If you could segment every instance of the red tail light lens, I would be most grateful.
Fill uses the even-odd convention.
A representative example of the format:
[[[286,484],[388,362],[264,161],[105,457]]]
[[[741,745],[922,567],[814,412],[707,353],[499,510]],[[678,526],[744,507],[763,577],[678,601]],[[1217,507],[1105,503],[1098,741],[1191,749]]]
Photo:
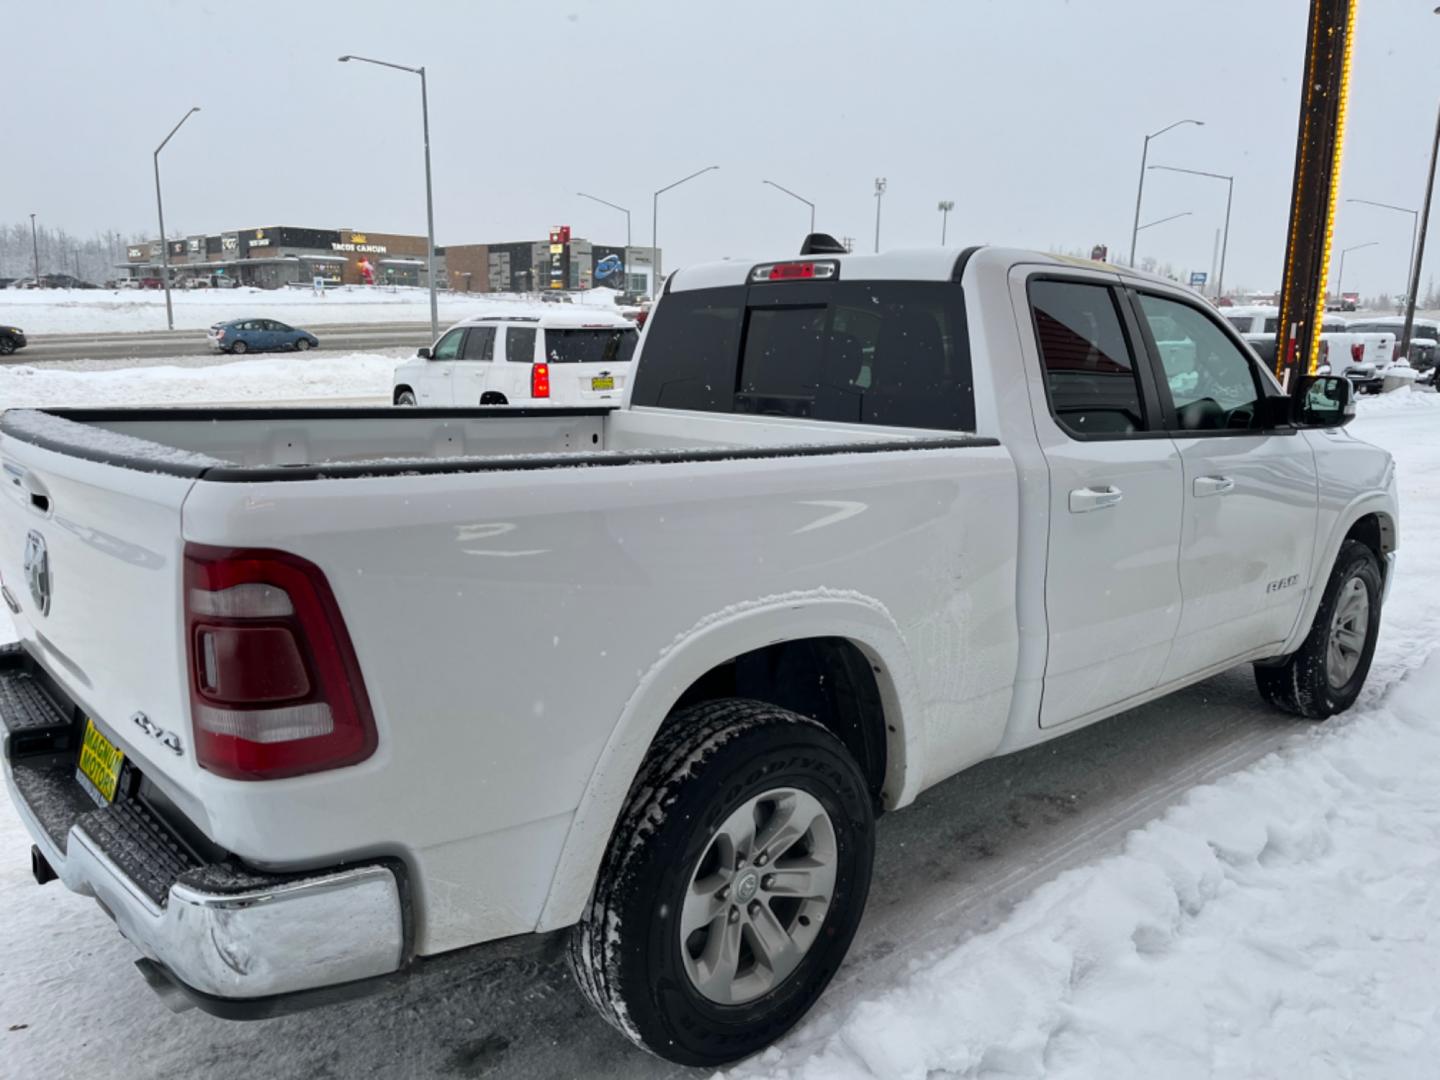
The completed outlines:
[[[369,701],[354,650],[333,594],[322,572],[313,563],[282,551],[219,549],[190,543],[186,548],[184,576],[191,705],[197,760],[205,769],[234,779],[257,780],[293,776],[354,764],[372,755],[378,740]]]
[[[531,397],[536,398],[548,398],[550,394],[550,384],[548,363],[540,362],[532,365],[531,386]]]
[[[1351,344],[1351,352],[1352,360],[1357,363],[1362,361],[1364,357],[1365,347],[1364,343],[1358,341]]]
[[[830,279],[837,277],[838,265],[834,260],[818,260],[763,264],[752,269],[750,276],[751,282],[764,282]]]

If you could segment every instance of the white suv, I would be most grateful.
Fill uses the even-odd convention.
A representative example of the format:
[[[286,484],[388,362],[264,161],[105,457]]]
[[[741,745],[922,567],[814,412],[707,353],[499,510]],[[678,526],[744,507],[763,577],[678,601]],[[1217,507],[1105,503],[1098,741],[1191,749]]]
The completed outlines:
[[[468,407],[478,405],[591,405],[622,401],[639,335],[635,325],[616,313],[574,310],[534,316],[491,316],[471,318],[447,330],[432,347],[420,349],[414,359],[395,369],[393,404],[438,407]]]

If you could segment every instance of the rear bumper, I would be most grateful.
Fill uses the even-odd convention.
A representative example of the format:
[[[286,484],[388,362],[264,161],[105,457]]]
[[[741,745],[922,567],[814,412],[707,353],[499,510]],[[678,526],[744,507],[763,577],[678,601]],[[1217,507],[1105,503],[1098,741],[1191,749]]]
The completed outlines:
[[[195,855],[154,809],[135,799],[98,808],[74,780],[74,736],[61,730],[77,723],[45,690],[19,648],[0,649],[0,720],[4,727],[5,782],[18,813],[42,855],[69,890],[94,897],[136,948],[199,1004],[237,1005],[355,983],[394,973],[404,966],[409,954],[408,914],[403,869],[389,860],[283,875],[258,873],[227,857],[206,860]]]

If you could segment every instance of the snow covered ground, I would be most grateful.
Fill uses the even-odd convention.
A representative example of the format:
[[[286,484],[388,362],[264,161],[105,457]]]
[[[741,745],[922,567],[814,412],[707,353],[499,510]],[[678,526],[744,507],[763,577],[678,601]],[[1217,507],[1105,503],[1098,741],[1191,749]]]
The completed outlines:
[[[728,1072],[733,1080],[992,1077],[1434,1077],[1440,1054],[1440,696],[1440,560],[1440,394],[1407,392],[1362,401],[1352,432],[1396,454],[1402,494],[1401,561],[1368,688],[1353,713],[1314,728],[1256,712],[1282,749],[1171,801],[1171,787],[1151,785],[1146,767],[1174,750],[1150,734],[1163,716],[1176,731],[1202,730],[1232,692],[1253,704],[1244,672],[1221,678],[1116,722],[969,773],[882,823],[881,865],[857,951],[811,1019],[774,1050]],[[129,967],[134,954],[93,902],[29,880],[27,835],[0,793],[0,1076],[96,1075],[128,1076],[690,1076],[632,1050],[584,1009],[554,962],[506,958],[491,967],[422,975],[370,1001],[259,1024],[229,1024],[195,1013],[170,1017]],[[283,359],[133,373],[73,373],[70,381],[42,384],[52,370],[0,382],[0,407],[43,402],[51,391],[93,403],[227,399],[270,364],[295,365]],[[972,832],[960,810],[995,818],[983,789],[1023,792],[1035,773],[1072,759],[1034,798],[1041,810],[1012,829]],[[1116,844],[1113,807],[1074,777],[1120,745],[1111,777],[1138,828]],[[1057,877],[1033,845],[1055,817],[1065,823],[1069,869]],[[349,392],[356,371],[395,362],[384,357],[323,357],[341,366],[316,393]],[[1009,895],[1025,897],[993,918],[966,906],[976,894]],[[914,897],[949,894],[944,920]],[[0,641],[14,637],[0,611]]]
[[[176,329],[204,329],[219,321],[247,316],[270,317],[305,327],[374,322],[428,321],[429,312],[428,290],[413,288],[349,286],[327,290],[319,297],[310,289],[265,290],[252,288],[188,290],[171,291]],[[164,330],[166,326],[164,293],[156,290],[7,290],[0,291],[0,322],[14,323],[30,334]],[[438,303],[441,322],[448,324],[473,315],[504,311],[541,313],[555,309],[531,296],[441,292]],[[581,304],[613,308],[616,292],[601,287],[577,295]]]
[[[313,352],[231,361],[210,355],[136,367],[132,362],[110,362],[105,370],[84,370],[85,362],[40,368],[22,365],[0,366],[0,410],[15,407],[91,407],[142,404],[166,405],[271,403],[328,400],[354,404],[388,404],[391,399],[394,369],[404,358],[370,353],[333,354]]]

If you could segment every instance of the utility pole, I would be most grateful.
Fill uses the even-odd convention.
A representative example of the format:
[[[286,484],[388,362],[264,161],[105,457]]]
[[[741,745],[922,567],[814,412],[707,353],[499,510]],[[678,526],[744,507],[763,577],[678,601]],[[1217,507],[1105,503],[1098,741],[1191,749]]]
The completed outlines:
[[[1423,257],[1436,173],[1437,159],[1440,155],[1440,111],[1437,111],[1436,130],[1424,201],[1420,219],[1419,230],[1406,304],[1406,312],[1401,345],[1401,356],[1407,359],[1412,336]],[[1440,15],[1440,7],[1435,12]]]
[[[942,233],[941,246],[943,247],[946,242],[948,218],[948,213],[954,208],[954,204],[953,200],[943,200],[938,203],[938,209],[942,215]]]
[[[40,288],[40,277],[38,253],[38,240],[36,228],[36,213],[32,212],[30,216],[32,224],[32,249],[34,261],[34,273],[35,287]]]
[[[876,177],[874,184],[874,193],[876,200],[876,218],[874,251],[878,254],[880,247],[881,208],[887,185],[887,180],[882,177]]]

